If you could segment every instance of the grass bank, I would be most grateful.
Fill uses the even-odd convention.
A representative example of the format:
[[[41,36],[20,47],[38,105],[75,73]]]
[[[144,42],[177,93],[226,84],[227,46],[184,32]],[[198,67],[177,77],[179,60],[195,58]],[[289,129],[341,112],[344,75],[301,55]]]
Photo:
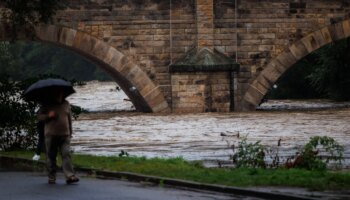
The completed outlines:
[[[205,168],[198,162],[187,162],[181,158],[165,159],[157,158],[149,159],[137,157],[112,157],[100,156],[80,155],[74,154],[72,159],[75,166],[98,169],[100,170],[119,171],[138,173],[142,174],[194,181],[204,183],[243,187],[254,186],[277,186],[300,187],[316,190],[324,190],[328,189],[337,190],[350,190],[350,172],[326,171],[312,171],[300,169],[252,169],[242,168],[238,169],[216,168]],[[31,159],[33,152],[23,151],[15,151],[11,152],[0,152],[1,155]]]

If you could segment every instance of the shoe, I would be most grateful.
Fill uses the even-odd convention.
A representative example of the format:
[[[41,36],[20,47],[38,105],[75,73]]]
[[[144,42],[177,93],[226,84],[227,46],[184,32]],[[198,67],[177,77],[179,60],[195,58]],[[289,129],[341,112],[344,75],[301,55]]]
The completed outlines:
[[[71,184],[74,183],[79,182],[79,178],[74,175],[73,175],[69,177],[66,181],[67,184]]]

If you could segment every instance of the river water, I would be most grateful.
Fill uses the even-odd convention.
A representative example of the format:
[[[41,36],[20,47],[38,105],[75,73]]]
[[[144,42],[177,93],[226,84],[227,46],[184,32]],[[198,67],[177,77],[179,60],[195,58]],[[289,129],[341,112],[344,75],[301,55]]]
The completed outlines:
[[[183,114],[155,114],[135,112],[133,106],[124,93],[116,90],[116,84],[111,82],[100,83],[90,81],[87,85],[76,87],[77,93],[67,99],[74,105],[80,106],[93,113],[83,115],[73,122],[74,136],[72,142],[72,148],[77,153],[100,155],[117,155],[123,150],[134,156],[157,157],[182,157],[187,160],[202,160],[209,166],[215,166],[219,163],[228,163],[233,152],[230,147],[237,144],[245,136],[249,142],[261,141],[262,145],[279,151],[279,155],[283,158],[293,155],[313,136],[331,136],[345,148],[344,168],[350,168],[350,102],[336,103],[324,100],[304,101],[292,101],[288,100],[282,101],[269,101],[259,106],[260,111],[250,112]],[[278,140],[281,140],[281,146],[277,147]]]

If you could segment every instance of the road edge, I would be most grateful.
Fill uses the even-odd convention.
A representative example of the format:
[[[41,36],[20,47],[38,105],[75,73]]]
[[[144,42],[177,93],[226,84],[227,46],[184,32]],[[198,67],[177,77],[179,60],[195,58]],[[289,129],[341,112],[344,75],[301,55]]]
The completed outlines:
[[[207,184],[190,181],[154,176],[146,175],[128,172],[121,172],[101,170],[89,168],[75,167],[76,172],[82,172],[90,175],[94,175],[96,178],[109,179],[119,179],[126,180],[134,182],[147,182],[159,185],[172,186],[180,188],[202,190],[222,193],[240,195],[262,198],[265,199],[278,200],[282,199],[287,200],[312,200],[316,198],[305,196],[291,195],[291,194],[272,192],[265,192],[237,187],[228,186],[212,184]],[[35,161],[28,159],[12,157],[0,155],[0,169],[12,170],[17,171],[31,171],[42,172],[46,169],[44,161]]]

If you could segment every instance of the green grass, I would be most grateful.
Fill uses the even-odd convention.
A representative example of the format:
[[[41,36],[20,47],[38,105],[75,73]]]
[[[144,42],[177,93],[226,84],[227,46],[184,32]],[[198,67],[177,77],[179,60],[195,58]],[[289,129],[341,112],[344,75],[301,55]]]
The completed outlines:
[[[137,157],[109,157],[101,156],[79,155],[74,154],[72,159],[75,166],[91,168],[103,170],[130,172],[165,177],[194,181],[204,183],[246,187],[251,186],[277,186],[300,187],[308,188],[314,190],[323,190],[327,189],[344,190],[350,189],[350,172],[326,171],[311,171],[299,169],[252,169],[242,168],[238,169],[210,168],[202,167],[200,163],[196,162],[187,162],[181,158],[167,159],[153,158],[155,159],[149,159]],[[33,152],[22,152],[0,152],[0,155],[4,155],[31,159]]]

